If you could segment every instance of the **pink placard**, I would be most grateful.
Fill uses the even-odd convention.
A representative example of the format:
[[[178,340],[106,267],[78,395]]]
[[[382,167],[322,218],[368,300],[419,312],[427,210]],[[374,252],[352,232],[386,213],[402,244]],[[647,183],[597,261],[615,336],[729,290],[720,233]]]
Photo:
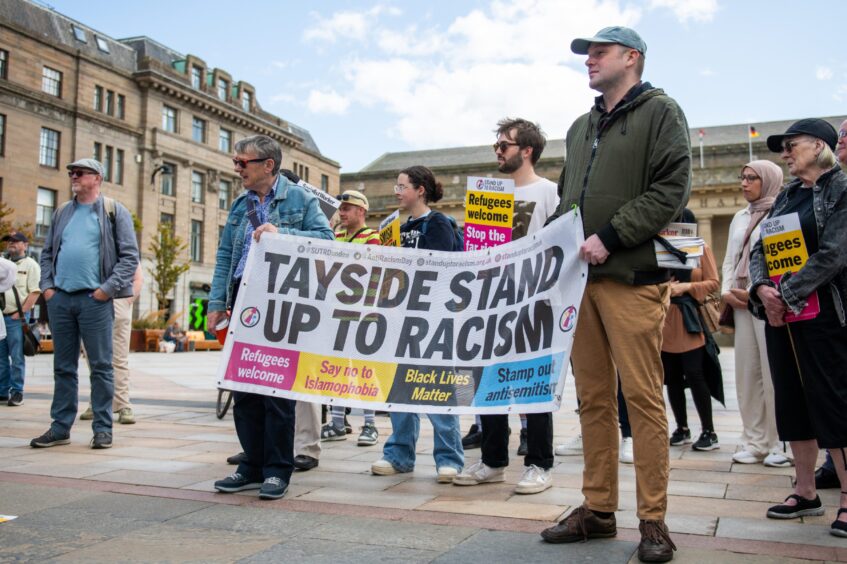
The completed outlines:
[[[283,390],[291,390],[296,378],[299,356],[299,352],[268,347],[239,342],[235,342],[232,350],[224,379],[235,382],[265,386]]]
[[[475,224],[465,222],[464,231],[465,250],[468,251],[489,248],[499,246],[512,241],[512,227],[499,227]]]

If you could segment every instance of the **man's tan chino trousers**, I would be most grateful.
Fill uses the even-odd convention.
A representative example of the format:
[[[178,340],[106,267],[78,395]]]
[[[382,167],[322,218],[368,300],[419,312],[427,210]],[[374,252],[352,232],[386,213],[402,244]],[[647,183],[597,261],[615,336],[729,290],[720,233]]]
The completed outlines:
[[[669,472],[669,438],[663,390],[663,370],[661,361],[662,329],[669,305],[670,293],[668,284],[632,286],[605,279],[588,282],[581,304],[572,355],[577,393],[580,399],[580,417],[583,439],[585,467],[583,477],[585,504],[589,509],[604,512],[615,512],[618,508],[618,454],[620,441],[617,412],[617,374],[618,370],[632,428],[638,517],[647,520],[663,520],[667,506],[667,488]]]

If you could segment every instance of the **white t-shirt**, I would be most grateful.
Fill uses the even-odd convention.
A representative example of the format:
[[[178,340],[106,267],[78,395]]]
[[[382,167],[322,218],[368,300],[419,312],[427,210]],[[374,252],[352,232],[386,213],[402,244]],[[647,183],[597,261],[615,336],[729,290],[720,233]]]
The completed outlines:
[[[557,184],[547,179],[541,178],[535,182],[523,186],[515,187],[515,202],[512,239],[514,240],[535,232],[541,229],[549,217],[555,213],[559,200],[557,193]]]

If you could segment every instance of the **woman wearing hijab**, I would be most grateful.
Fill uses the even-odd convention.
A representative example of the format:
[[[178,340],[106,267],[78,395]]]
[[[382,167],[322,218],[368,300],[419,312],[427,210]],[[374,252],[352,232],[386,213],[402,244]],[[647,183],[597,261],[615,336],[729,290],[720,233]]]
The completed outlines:
[[[744,464],[764,463],[765,466],[780,467],[790,466],[793,462],[779,446],[774,409],[774,390],[767,358],[765,339],[765,322],[754,318],[748,311],[749,263],[750,250],[760,237],[759,223],[767,216],[783,183],[783,170],[770,160],[755,160],[744,166],[739,177],[743,195],[749,206],[736,213],[730,225],[726,254],[722,268],[723,277],[722,292],[723,302],[732,308],[735,331],[735,369],[737,398],[743,426],[740,442],[742,448],[733,455],[733,462]]]
[[[769,518],[786,519],[824,514],[825,510],[816,492],[814,472],[819,447],[829,449],[841,486],[840,508],[830,530],[833,535],[847,538],[847,426],[843,423],[847,409],[847,176],[836,163],[834,152],[838,135],[830,123],[820,119],[804,119],[792,124],[784,134],[770,136],[767,141],[769,149],[780,154],[794,178],[778,195],[768,216],[772,221],[773,241],[764,237],[753,246],[750,261],[749,307],[755,316],[768,319],[765,334],[775,394],[775,412],[780,439],[790,441],[795,461],[795,484],[791,495],[767,512]],[[792,263],[796,266],[789,271],[781,267]]]

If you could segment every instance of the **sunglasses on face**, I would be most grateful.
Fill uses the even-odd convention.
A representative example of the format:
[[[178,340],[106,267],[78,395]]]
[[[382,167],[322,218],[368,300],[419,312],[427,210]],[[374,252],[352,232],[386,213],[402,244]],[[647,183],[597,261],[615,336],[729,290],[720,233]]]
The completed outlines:
[[[244,159],[233,158],[232,161],[234,165],[239,167],[243,169],[247,167],[247,164],[257,162],[263,162],[269,159],[267,158],[258,158],[246,160]]]
[[[798,139],[796,140],[791,140],[787,141],[782,144],[782,152],[792,153],[794,148],[806,139]]]
[[[520,143],[503,141],[493,143],[493,148],[496,153],[499,150],[502,154],[506,151],[509,146],[519,146]]]
[[[747,175],[743,174],[738,176],[738,179],[743,182],[744,181],[751,183],[757,180],[760,180],[760,177],[756,175]]]
[[[84,176],[89,174],[93,174],[96,175],[97,173],[93,171],[87,170],[72,170],[67,173],[69,178],[76,178]]]

